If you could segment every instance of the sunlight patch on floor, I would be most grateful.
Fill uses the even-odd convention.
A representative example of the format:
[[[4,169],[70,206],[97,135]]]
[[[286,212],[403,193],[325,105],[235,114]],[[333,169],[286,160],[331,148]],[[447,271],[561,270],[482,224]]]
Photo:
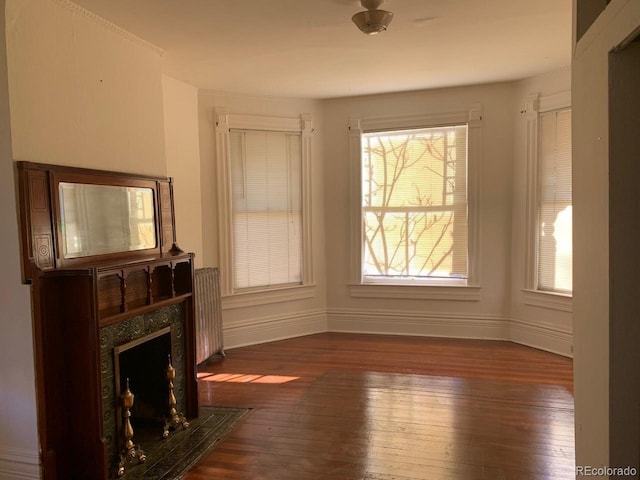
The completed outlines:
[[[217,374],[205,373],[198,373],[198,377],[199,381],[217,382],[246,383],[277,384],[283,384],[300,379],[300,377],[294,376],[267,375],[249,374],[221,373]]]

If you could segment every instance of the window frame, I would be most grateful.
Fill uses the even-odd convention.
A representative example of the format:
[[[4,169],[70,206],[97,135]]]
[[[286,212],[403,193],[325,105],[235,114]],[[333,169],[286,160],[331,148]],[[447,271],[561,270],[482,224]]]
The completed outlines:
[[[479,260],[480,230],[478,210],[478,177],[481,166],[482,104],[475,103],[468,106],[467,110],[402,116],[366,117],[350,117],[349,122],[349,148],[351,215],[350,246],[350,293],[351,297],[374,298],[433,299],[471,301],[480,301],[480,281]],[[467,124],[467,173],[468,243],[468,275],[464,285],[457,279],[424,279],[401,281],[386,281],[364,282],[362,264],[364,259],[362,203],[362,134],[379,131],[437,127]]]
[[[527,129],[527,140],[526,217],[525,248],[526,253],[525,264],[525,286],[522,290],[525,304],[557,310],[572,312],[572,293],[560,292],[538,289],[537,281],[538,269],[538,205],[540,196],[539,187],[539,171],[540,167],[539,150],[540,135],[539,128],[541,114],[571,108],[571,91],[564,91],[557,94],[542,96],[537,92],[527,95],[525,110]]]
[[[233,114],[222,108],[216,108],[215,113],[218,220],[218,227],[220,275],[220,285],[224,309],[235,308],[309,298],[315,296],[315,288],[312,253],[311,188],[311,141],[313,129],[311,114],[302,114],[298,117],[281,117],[239,114]],[[302,198],[302,262],[301,283],[294,285],[288,284],[248,290],[235,291],[234,287],[232,198],[229,133],[231,129],[263,131],[291,132],[300,134],[302,162],[301,176]]]

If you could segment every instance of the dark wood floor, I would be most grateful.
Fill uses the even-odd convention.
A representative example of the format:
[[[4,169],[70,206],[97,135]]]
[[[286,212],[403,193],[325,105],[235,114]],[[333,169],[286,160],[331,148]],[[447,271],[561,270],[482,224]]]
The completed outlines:
[[[375,480],[574,479],[574,454],[572,360],[507,342],[327,333],[227,351],[226,360],[200,369],[200,404],[250,407],[254,409],[238,428],[199,462],[183,480],[225,479],[264,480]]]

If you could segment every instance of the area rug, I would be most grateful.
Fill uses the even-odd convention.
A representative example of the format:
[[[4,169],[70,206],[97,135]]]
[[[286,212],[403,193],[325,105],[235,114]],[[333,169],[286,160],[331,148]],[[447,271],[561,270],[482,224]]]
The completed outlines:
[[[165,440],[155,443],[151,446],[141,445],[147,456],[146,462],[136,465],[128,465],[125,474],[121,479],[130,480],[177,480],[184,474],[207,452],[231,432],[238,423],[249,413],[250,409],[223,407],[200,407],[199,417],[190,423],[188,428],[175,431]]]

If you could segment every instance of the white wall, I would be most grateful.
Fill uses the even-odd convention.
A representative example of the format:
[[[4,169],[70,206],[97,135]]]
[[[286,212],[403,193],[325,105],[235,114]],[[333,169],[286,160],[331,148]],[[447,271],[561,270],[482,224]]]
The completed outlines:
[[[1,169],[2,250],[5,254],[5,271],[0,280],[1,313],[0,360],[4,368],[3,386],[0,390],[0,409],[3,413],[0,436],[0,479],[38,478],[38,450],[29,287],[21,285],[13,164],[13,159],[166,176],[160,51],[113,27],[107,27],[104,22],[65,0],[6,0],[6,31],[12,155],[6,106],[6,88],[0,89]],[[0,68],[0,85],[5,82],[4,68]]]
[[[542,98],[571,91],[571,69],[567,68],[523,80],[516,83],[517,108],[513,110],[514,137],[513,168],[513,189],[512,212],[513,218],[511,260],[511,312],[510,339],[517,342],[569,356],[572,356],[572,317],[570,302],[554,299],[553,295],[535,294],[524,291],[526,284],[525,260],[527,256],[526,246],[527,222],[527,129],[526,99],[529,94],[539,93]]]
[[[297,300],[237,307],[228,299],[223,299],[224,343],[227,348],[237,346],[326,331],[326,303],[324,197],[324,190],[323,111],[320,101],[268,97],[261,97],[209,91],[199,91],[199,110],[202,202],[203,256],[205,266],[220,266],[218,250],[217,180],[215,166],[216,143],[214,109],[225,108],[229,113],[283,117],[298,117],[302,114],[311,114],[313,127],[311,162],[312,214],[312,254],[316,285],[313,297]]]
[[[325,191],[327,252],[328,318],[330,330],[506,339],[508,335],[511,225],[513,126],[513,117],[516,106],[514,83],[488,85],[330,100],[325,103],[325,160],[326,176],[331,179]],[[348,128],[350,116],[372,117],[435,114],[468,110],[469,105],[480,102],[483,110],[480,166],[474,164],[469,168],[479,168],[480,278],[480,299],[474,301],[371,298],[355,298],[350,296],[350,254],[349,141]]]
[[[127,33],[108,28],[94,16],[79,7],[61,0],[8,0],[7,5],[7,46],[14,159],[156,175],[166,175],[160,52],[135,41]]]
[[[202,214],[200,179],[200,157],[198,129],[198,91],[195,87],[167,76],[163,75],[162,80],[164,104],[165,145],[167,165],[167,174],[174,179],[174,203],[176,223],[176,236],[178,246],[186,251],[195,253],[195,268],[203,267]]]
[[[0,364],[4,366],[4,379],[0,394],[0,411],[4,412],[4,418],[0,425],[0,478],[6,479],[21,478],[38,478],[38,449],[31,321],[29,287],[21,284],[21,272],[13,160],[12,156],[5,40],[5,0],[0,0],[0,186],[0,222],[3,226],[0,238],[0,250],[4,252],[4,272],[0,277],[0,325],[3,333],[0,337]],[[24,474],[28,477],[19,477],[14,475]]]
[[[640,27],[640,3],[635,0],[613,0],[575,46],[572,71],[573,119],[573,155],[574,159],[573,182],[574,210],[574,375],[576,438],[576,465],[609,465],[610,413],[609,341],[610,315],[609,293],[611,282],[609,275],[609,122],[608,100],[609,82],[608,57],[611,50]],[[635,375],[637,368],[635,364],[629,374]],[[631,419],[636,418],[637,412],[631,412]]]

